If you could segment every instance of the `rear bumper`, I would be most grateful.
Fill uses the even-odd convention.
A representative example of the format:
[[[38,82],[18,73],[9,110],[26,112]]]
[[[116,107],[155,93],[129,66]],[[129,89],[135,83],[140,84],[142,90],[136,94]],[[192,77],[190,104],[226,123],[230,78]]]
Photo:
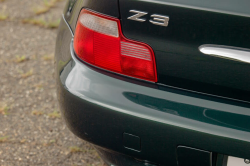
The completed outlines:
[[[249,158],[250,154],[250,124],[250,110],[248,106],[237,103],[190,93],[141,82],[132,82],[128,79],[117,76],[116,78],[107,74],[79,61],[74,55],[72,43],[68,45],[62,44],[70,49],[68,53],[71,58],[58,74],[57,78],[58,88],[57,92],[62,113],[68,126],[75,135],[97,146],[122,154],[130,156],[134,158],[164,165],[177,165],[176,147],[181,145],[213,152],[245,158]],[[124,147],[123,138],[123,133],[128,133],[140,137],[140,150],[137,151]],[[58,51],[56,57],[56,62],[60,61],[60,51]]]

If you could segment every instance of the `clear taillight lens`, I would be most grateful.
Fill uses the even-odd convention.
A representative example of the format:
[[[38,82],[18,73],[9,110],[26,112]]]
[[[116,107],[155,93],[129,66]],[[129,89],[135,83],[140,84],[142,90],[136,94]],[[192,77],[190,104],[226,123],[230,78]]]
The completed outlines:
[[[156,70],[154,54],[152,49],[148,45],[143,43],[130,40],[124,37],[121,31],[121,27],[119,19],[114,18],[107,16],[99,14],[83,9],[81,12],[77,23],[74,40],[74,48],[75,52],[80,59],[90,64],[106,70],[133,77],[154,82],[157,82]]]

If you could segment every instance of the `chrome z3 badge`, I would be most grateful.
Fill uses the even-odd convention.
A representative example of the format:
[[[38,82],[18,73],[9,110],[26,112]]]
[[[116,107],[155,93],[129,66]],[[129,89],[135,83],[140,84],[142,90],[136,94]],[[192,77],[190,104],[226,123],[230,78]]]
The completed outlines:
[[[149,20],[149,22],[151,22],[153,24],[167,27],[169,22],[169,17],[167,16],[156,14],[151,14],[153,15],[149,16],[153,18]],[[126,19],[128,19],[136,21],[143,22],[147,21],[145,18],[141,18],[149,13],[135,10],[131,10],[128,12],[135,13],[137,14],[131,16]]]

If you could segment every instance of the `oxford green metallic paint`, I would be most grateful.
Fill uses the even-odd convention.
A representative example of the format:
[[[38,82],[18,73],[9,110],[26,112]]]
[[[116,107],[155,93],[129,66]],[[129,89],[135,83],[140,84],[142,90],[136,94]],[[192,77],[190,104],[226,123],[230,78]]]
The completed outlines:
[[[193,166],[205,166],[203,165],[211,166],[212,155],[211,152],[206,151],[197,149],[184,146],[179,146],[178,145],[177,150],[178,166],[188,166],[186,165]]]
[[[85,64],[76,58],[73,50],[71,33],[65,22],[62,20],[59,30],[56,49],[56,63],[57,91],[62,112],[64,118],[71,131],[81,138],[93,144],[116,152],[121,154],[128,155],[143,161],[146,160],[155,163],[174,166],[177,165],[176,156],[176,147],[182,145],[212,152],[224,154],[244,158],[249,158],[250,154],[250,126],[248,125],[250,120],[250,108],[249,104],[198,94],[134,80],[105,72]],[[122,135],[125,132],[141,137],[141,151],[139,152],[124,148]]]
[[[171,114],[173,115],[180,116],[198,121],[207,123],[226,127],[231,128],[233,128],[245,131],[250,132],[250,124],[249,117],[245,115],[240,115],[236,113],[230,112],[223,112],[211,109],[204,109],[204,107],[199,107],[196,105],[185,105],[187,104],[182,105],[181,103],[170,102],[161,98],[155,98],[145,95],[136,93],[128,92],[124,92],[124,96],[128,99],[133,102],[144,106],[147,107],[156,109],[156,110]],[[191,111],[183,111],[184,106],[186,109]]]
[[[144,42],[150,45],[153,49],[155,53],[158,77],[158,83],[166,85],[194,91],[250,102],[250,65],[242,62],[205,55],[199,51],[199,47],[205,44],[222,45],[250,49],[250,17],[248,8],[250,5],[250,1],[242,0],[241,1],[233,0],[228,1],[224,0],[218,2],[214,0],[210,1],[190,0],[119,0],[120,8],[122,28],[123,33],[127,38]],[[154,25],[147,21],[143,22],[139,22],[127,19],[132,14],[128,11],[133,9],[149,13],[143,17],[147,20],[151,19],[149,15],[156,14],[170,16],[168,27]]]
[[[196,0],[140,0],[138,1],[153,3],[153,4],[156,3],[164,5],[168,5],[181,7],[209,11],[220,13],[228,14],[233,15],[237,15],[241,16],[250,17],[250,13],[249,8],[250,2],[247,0],[219,0],[221,1],[215,0],[204,1]]]

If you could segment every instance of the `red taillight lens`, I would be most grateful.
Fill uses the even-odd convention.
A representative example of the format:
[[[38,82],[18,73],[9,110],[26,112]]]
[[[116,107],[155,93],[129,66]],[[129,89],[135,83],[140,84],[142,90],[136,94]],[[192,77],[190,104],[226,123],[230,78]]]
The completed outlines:
[[[80,59],[88,63],[93,65],[110,71],[129,76],[150,81],[157,82],[155,62],[154,54],[150,46],[146,44],[126,39],[123,35],[121,31],[121,27],[119,19],[114,18],[107,16],[99,14],[83,9],[80,14],[76,28],[74,40],[74,48],[75,52]]]

